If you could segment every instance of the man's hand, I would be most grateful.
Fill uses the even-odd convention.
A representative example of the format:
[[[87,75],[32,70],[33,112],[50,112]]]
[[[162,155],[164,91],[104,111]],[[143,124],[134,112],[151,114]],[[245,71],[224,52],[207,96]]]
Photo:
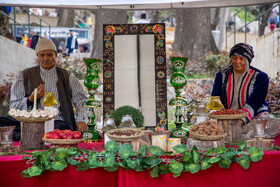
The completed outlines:
[[[37,88],[37,99],[39,99],[43,97],[45,93],[44,86],[44,84],[40,84]],[[34,90],[31,95],[30,95],[28,99],[30,100],[28,101],[34,102]]]
[[[79,132],[82,132],[87,130],[88,128],[87,124],[84,122],[81,121],[77,123],[77,127]]]

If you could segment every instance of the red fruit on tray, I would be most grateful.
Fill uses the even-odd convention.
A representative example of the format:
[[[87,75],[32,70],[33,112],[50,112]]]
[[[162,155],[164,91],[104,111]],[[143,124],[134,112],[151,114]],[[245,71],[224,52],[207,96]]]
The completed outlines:
[[[73,135],[69,133],[65,132],[66,133],[62,134],[61,138],[64,139],[73,139]]]
[[[56,132],[49,132],[47,133],[46,133],[44,137],[47,139],[60,139],[60,135]]]
[[[55,132],[53,132],[52,137],[52,139],[60,139],[60,137],[59,133]]]
[[[73,131],[72,134],[73,135],[73,139],[81,139],[81,133],[77,131]]]
[[[73,131],[72,131],[68,129],[64,130],[65,133],[70,133],[71,135]]]
[[[44,138],[49,139],[51,139],[52,135],[53,132],[47,132],[44,136]]]
[[[58,133],[60,136],[61,137],[65,132],[62,130],[57,131],[55,132]]]

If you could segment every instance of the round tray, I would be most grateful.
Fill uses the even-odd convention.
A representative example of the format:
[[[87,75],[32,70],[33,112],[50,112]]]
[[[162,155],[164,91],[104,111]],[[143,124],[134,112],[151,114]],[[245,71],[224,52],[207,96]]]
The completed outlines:
[[[248,114],[249,113],[245,112],[241,114],[229,115],[215,115],[209,114],[209,117],[215,119],[240,119],[247,116]]]
[[[33,123],[31,122],[35,123],[48,121],[54,118],[55,116],[52,118],[40,118],[42,117],[38,118],[31,118],[33,117],[29,118],[22,117],[16,116],[12,116],[11,114],[11,118],[12,117],[19,121],[24,122],[29,122]]]
[[[77,144],[85,141],[83,140],[85,139],[48,139],[42,138],[43,141],[47,143],[56,144],[69,144],[67,145],[73,144]]]
[[[190,130],[190,134],[191,134],[193,139],[199,140],[210,141],[214,141],[221,140],[225,138],[227,134],[219,135],[210,135],[212,136],[207,135],[203,135],[196,133],[195,133],[191,131]]]
[[[142,136],[145,133],[139,129],[135,128],[122,128],[120,129],[113,129],[107,132],[106,135],[111,139],[109,140],[114,140],[120,142],[127,142],[136,140]],[[117,131],[121,131],[122,130],[129,130],[134,131],[138,134],[134,136],[122,136],[112,135],[113,133]]]

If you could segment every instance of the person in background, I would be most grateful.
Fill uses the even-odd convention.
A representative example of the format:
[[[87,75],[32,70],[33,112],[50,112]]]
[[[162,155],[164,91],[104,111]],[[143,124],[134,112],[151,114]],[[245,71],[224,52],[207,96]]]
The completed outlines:
[[[67,53],[69,57],[71,52],[72,54],[73,52],[73,51],[78,49],[78,45],[77,36],[76,37],[73,33],[73,30],[68,31],[70,32],[70,37],[67,38],[67,47],[66,45],[67,49]]]
[[[214,83],[212,92],[212,96],[220,96],[221,101],[226,109],[232,108],[230,109],[242,110],[248,113],[248,116],[242,119],[242,129],[243,139],[248,139],[252,138],[253,134],[252,125],[250,121],[257,118],[264,119],[268,120],[266,132],[268,138],[273,138],[277,136],[279,132],[279,122],[275,118],[275,117],[268,113],[268,105],[265,100],[267,95],[269,83],[269,79],[267,74],[250,65],[254,56],[253,47],[247,44],[243,43],[239,43],[231,48],[229,56],[230,56],[230,62],[229,66],[219,71],[216,75]]]
[[[35,49],[36,44],[38,43],[39,37],[38,33],[36,34],[32,31],[30,31],[30,37],[31,35],[30,42],[31,40],[30,45],[30,47],[33,49]]]
[[[143,24],[150,23],[146,18],[146,16],[147,18],[146,13],[142,13],[141,15],[141,19],[138,21],[136,22],[139,24]]]
[[[79,44],[80,52],[83,53],[88,53],[89,52],[89,48],[84,44],[80,45]]]
[[[275,28],[275,24],[270,24],[270,26],[269,27],[271,32],[273,32]]]
[[[277,12],[276,15],[276,27],[279,28],[279,12]]]
[[[21,45],[26,46],[27,46],[28,40],[28,38],[26,34],[22,34],[22,38],[20,42]]]
[[[66,70],[56,66],[57,60],[57,50],[55,44],[50,40],[45,38],[41,38],[36,45],[35,50],[39,65],[20,71],[16,76],[11,87],[10,108],[13,108],[21,110],[30,110],[33,108],[34,98],[34,89],[37,88],[37,109],[43,109],[42,103],[45,92],[53,92],[58,104],[54,106],[59,109],[59,113],[54,120],[54,128],[63,130],[66,129],[84,131],[87,129],[87,121],[88,111],[83,105],[88,99],[78,79],[73,74]],[[9,116],[5,117],[0,117],[0,126],[11,126],[15,125],[14,136],[13,135],[14,140],[20,140],[20,122]],[[75,120],[73,105],[75,106],[77,118]]]
[[[172,14],[171,21],[171,27],[175,27],[176,25],[176,17],[173,15]]]
[[[66,55],[66,49],[65,42],[64,41],[60,41],[58,47],[58,53],[61,53]]]

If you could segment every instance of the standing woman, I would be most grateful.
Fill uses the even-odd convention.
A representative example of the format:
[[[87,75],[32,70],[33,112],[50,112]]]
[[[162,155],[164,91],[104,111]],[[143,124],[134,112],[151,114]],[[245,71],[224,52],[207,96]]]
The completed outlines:
[[[232,108],[233,109],[244,110],[242,111],[248,112],[248,116],[242,119],[242,129],[243,139],[248,139],[252,138],[253,132],[252,127],[251,120],[256,118],[267,119],[268,121],[267,125],[266,132],[268,138],[273,138],[277,136],[279,132],[279,122],[272,115],[268,113],[268,105],[265,100],[267,95],[269,83],[269,79],[267,74],[255,68],[250,65],[254,55],[253,47],[247,44],[243,43],[239,43],[231,48],[229,56],[230,56],[230,64],[225,68],[219,71],[216,75],[214,83],[212,92],[212,96],[220,96],[222,102],[226,109]]]

